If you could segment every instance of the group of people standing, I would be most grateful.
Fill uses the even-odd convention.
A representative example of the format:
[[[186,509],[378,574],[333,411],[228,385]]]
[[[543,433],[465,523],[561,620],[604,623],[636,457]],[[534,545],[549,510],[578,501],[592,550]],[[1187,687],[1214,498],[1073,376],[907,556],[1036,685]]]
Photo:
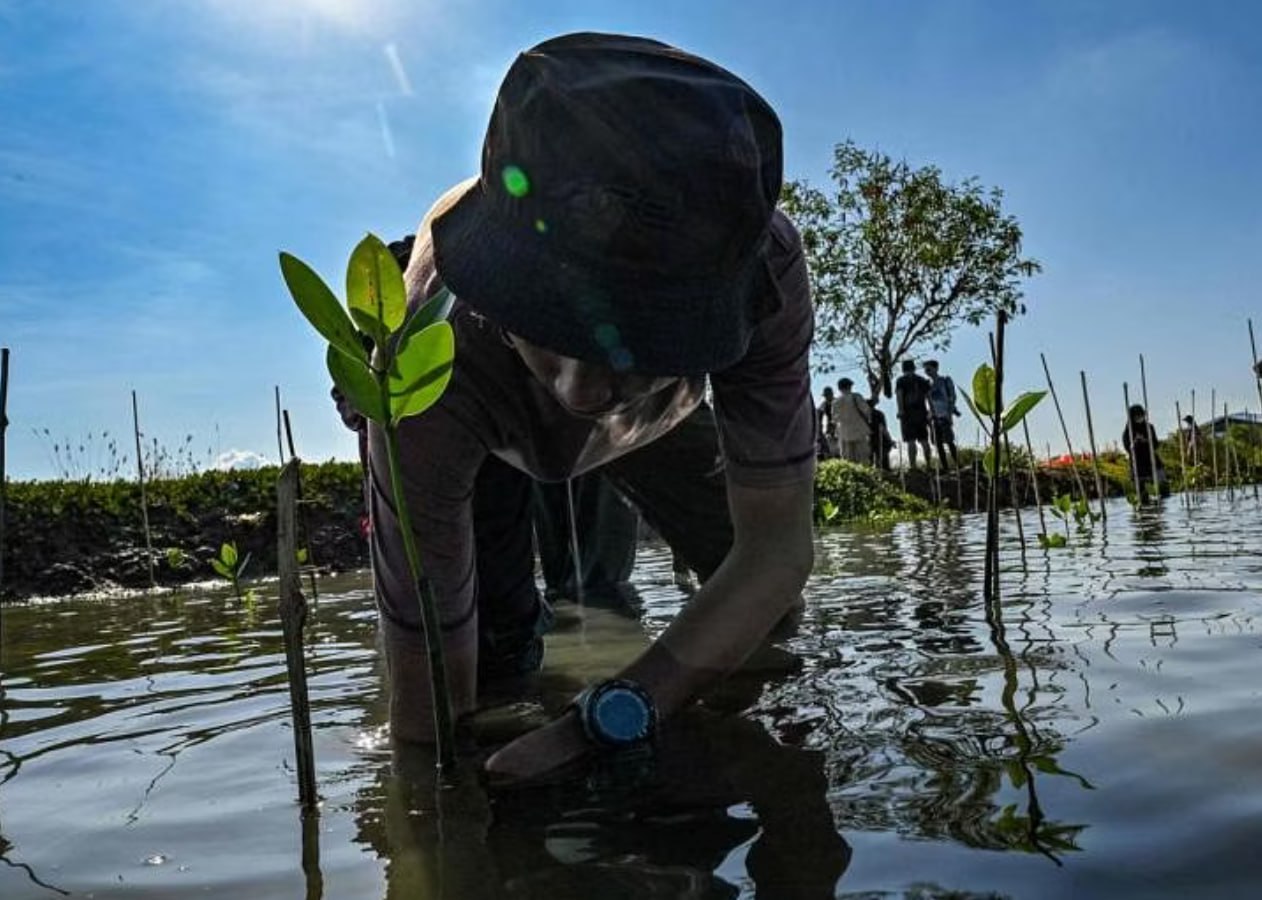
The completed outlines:
[[[916,361],[908,359],[902,363],[902,375],[895,381],[894,389],[901,440],[907,445],[909,467],[915,469],[918,457],[918,449],[922,450],[926,468],[931,465],[930,440],[934,443],[942,466],[958,467],[958,455],[953,420],[959,414],[956,389],[952,377],[941,374],[937,360],[924,362],[924,375],[918,375]],[[842,377],[837,383],[837,395],[827,386],[818,412],[819,459],[837,458],[872,465],[884,470],[890,470],[889,454],[896,444],[888,429],[885,415],[879,408],[879,393],[874,391],[867,399],[854,393],[852,379]]]

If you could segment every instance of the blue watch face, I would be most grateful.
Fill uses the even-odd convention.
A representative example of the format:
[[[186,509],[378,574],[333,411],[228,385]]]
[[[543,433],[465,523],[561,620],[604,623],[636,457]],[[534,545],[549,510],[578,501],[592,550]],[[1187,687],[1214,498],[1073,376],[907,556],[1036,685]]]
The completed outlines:
[[[636,741],[646,736],[649,730],[651,713],[643,698],[633,691],[623,688],[612,688],[597,697],[591,711],[591,718],[608,740],[619,743]]]

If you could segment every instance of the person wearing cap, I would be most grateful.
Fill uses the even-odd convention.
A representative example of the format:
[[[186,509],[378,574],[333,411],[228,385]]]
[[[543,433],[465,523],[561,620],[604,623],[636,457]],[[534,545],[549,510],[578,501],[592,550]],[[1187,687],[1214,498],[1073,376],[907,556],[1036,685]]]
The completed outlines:
[[[929,381],[927,400],[931,417],[930,429],[942,470],[948,467],[947,450],[949,449],[952,469],[959,470],[959,462],[955,436],[953,418],[961,414],[957,404],[956,389],[952,377],[939,374],[939,363],[933,359],[924,361],[925,376]]]
[[[655,725],[747,659],[780,620],[795,609],[811,569],[815,415],[807,364],[814,317],[799,234],[776,206],[782,180],[782,134],[775,112],[748,84],[719,66],[654,40],[616,35],[572,34],[542,43],[517,57],[500,87],[483,147],[480,175],[449,190],[422,221],[404,278],[413,307],[446,285],[457,298],[450,315],[457,345],[451,381],[435,406],[400,425],[404,484],[423,564],[439,607],[453,706],[458,716],[474,710],[487,647],[500,670],[537,668],[544,607],[534,586],[528,508],[531,480],[557,481],[597,470],[609,479],[704,582],[672,623],[618,678],[591,686],[556,720],[509,743],[486,762],[491,773],[529,778],[598,748],[628,746],[651,738]],[[390,493],[384,436],[374,424],[369,433],[374,570],[386,653],[392,734],[403,741],[432,741],[432,709],[420,619]],[[714,405],[702,402],[708,380]]]

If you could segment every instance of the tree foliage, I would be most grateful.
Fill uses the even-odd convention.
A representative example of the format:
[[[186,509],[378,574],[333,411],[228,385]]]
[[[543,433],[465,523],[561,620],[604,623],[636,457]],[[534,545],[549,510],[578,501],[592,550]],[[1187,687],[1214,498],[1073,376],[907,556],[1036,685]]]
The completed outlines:
[[[849,140],[836,146],[830,177],[836,187],[832,196],[800,180],[786,183],[780,202],[801,231],[817,309],[817,348],[829,357],[839,350],[858,354],[873,393],[891,394],[894,367],[902,357],[920,348],[946,349],[954,329],[964,322],[975,326],[1001,309],[1013,315],[1023,312],[1021,282],[1041,270],[1039,262],[1021,255],[1022,231],[1014,217],[1003,213],[999,188],[984,190],[975,177],[950,185],[936,166],[914,168],[879,151],[862,149]]]

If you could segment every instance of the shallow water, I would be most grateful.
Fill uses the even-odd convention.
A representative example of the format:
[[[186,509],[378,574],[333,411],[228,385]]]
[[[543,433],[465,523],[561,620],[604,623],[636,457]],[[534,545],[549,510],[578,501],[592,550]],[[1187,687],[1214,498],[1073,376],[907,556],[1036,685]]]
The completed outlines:
[[[989,624],[980,595],[983,521],[974,517],[821,534],[805,618],[786,646],[797,661],[739,677],[666,732],[656,760],[603,766],[566,785],[489,793],[472,777],[434,797],[428,759],[392,756],[384,730],[371,598],[363,575],[325,580],[312,619],[308,649],[321,812],[304,834],[298,810],[280,631],[267,584],[253,607],[214,592],[109,600],[68,600],[5,609],[0,685],[0,897],[246,897],[803,898],[843,896],[1246,897],[1262,882],[1262,634],[1262,507],[1250,496],[1184,509],[1177,497],[1142,515],[1115,503],[1108,520],[1060,551],[1029,550],[1023,571],[1010,518],[1005,520],[1002,624]],[[681,604],[667,553],[650,548],[637,565],[640,621],[604,611],[563,608],[544,674],[519,703],[488,712],[478,730],[485,740],[512,731],[635,653]]]

